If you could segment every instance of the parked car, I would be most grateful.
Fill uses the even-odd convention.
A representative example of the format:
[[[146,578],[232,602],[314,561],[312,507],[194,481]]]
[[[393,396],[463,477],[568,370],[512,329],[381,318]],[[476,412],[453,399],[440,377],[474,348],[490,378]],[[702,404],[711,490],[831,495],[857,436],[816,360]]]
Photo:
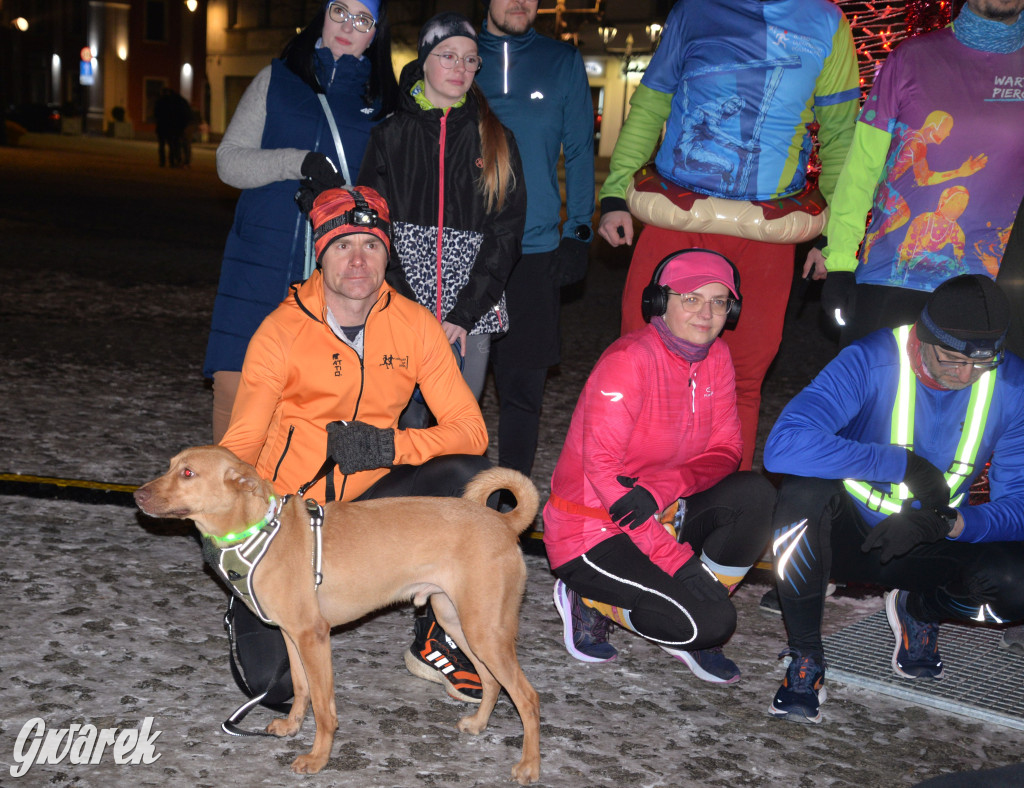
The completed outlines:
[[[36,103],[26,103],[15,105],[9,108],[7,114],[7,119],[16,123],[30,132],[44,132],[61,133],[61,113],[59,104]]]

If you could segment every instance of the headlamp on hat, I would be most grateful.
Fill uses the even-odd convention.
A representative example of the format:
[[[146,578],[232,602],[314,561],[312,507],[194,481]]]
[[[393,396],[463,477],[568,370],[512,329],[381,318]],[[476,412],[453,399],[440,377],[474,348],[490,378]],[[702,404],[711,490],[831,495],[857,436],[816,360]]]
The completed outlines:
[[[982,361],[1001,360],[1004,353],[1004,345],[1011,317],[1011,310],[1006,296],[992,279],[984,275],[972,274],[955,277],[940,284],[930,296],[921,313],[916,325],[917,336],[921,342],[940,346],[949,351],[961,354],[970,359]]]
[[[923,308],[920,317],[920,321],[937,341],[932,344],[938,344],[951,351],[959,353],[971,359],[988,360],[1003,355],[1002,347],[1005,340],[1005,334],[990,339],[984,338],[961,339],[945,331],[934,322],[929,313],[927,305]],[[925,333],[919,331],[919,335]]]
[[[377,236],[385,245],[390,255],[390,227],[388,207],[383,198],[370,187],[327,189],[317,197],[310,211],[310,216],[313,226],[313,239],[318,265],[329,244],[344,236],[361,233],[367,233]]]

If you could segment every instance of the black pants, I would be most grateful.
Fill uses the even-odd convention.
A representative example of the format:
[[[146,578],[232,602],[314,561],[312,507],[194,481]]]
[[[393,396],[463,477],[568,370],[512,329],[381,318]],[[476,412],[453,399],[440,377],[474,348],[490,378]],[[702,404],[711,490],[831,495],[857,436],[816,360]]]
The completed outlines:
[[[559,318],[560,314],[560,288],[555,278],[555,250],[548,252],[523,255],[512,270],[506,288],[506,299],[509,321],[509,332],[491,345],[491,360],[499,402],[498,450],[500,465],[518,470],[529,477],[537,447],[543,394],[548,368],[560,362]]]
[[[822,655],[821,629],[825,591],[830,576],[841,582],[862,582],[909,591],[908,612],[918,620],[936,623],[942,620],[1000,622],[1024,619],[1024,542],[962,543],[951,539],[917,546],[904,556],[880,564],[878,549],[865,553],[860,548],[870,529],[840,481],[791,476],[782,479],[773,520],[773,548],[776,579],[790,646],[804,654]]]
[[[158,148],[159,166],[163,167],[168,158],[171,167],[177,167],[181,165],[181,135],[177,133],[158,131]]]
[[[678,539],[691,545],[696,555],[671,576],[661,569],[625,534],[614,535],[577,558],[553,570],[573,591],[587,598],[626,609],[636,632],[651,640],[678,649],[697,650],[726,642],[736,627],[736,613],[726,589],[700,560],[702,554],[721,566],[748,567],[762,554],[768,535],[775,490],[765,478],[752,472],[739,472],[728,477],[710,489],[686,498],[686,514]]]
[[[486,457],[473,455],[443,455],[432,459],[420,465],[397,465],[354,500],[367,500],[386,497],[428,496],[443,497],[459,497],[470,479],[481,471],[493,466]]]

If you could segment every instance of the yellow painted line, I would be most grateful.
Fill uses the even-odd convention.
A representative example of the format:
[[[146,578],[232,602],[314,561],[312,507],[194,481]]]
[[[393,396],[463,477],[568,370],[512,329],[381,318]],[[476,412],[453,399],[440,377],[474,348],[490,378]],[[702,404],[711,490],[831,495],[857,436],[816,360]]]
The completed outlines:
[[[47,484],[63,487],[69,487],[104,491],[133,492],[138,489],[138,485],[126,485],[91,481],[29,475],[0,473],[0,482],[13,482]]]

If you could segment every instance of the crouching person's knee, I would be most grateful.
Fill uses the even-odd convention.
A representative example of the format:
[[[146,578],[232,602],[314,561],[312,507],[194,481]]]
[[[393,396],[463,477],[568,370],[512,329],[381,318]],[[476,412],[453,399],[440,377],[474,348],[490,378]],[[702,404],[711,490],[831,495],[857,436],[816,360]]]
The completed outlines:
[[[977,566],[967,581],[970,596],[973,602],[981,608],[987,605],[991,612],[1003,621],[1024,621],[1024,549],[1009,549],[1005,551],[990,551],[981,565]]]
[[[695,558],[690,561],[674,574],[674,579],[682,585],[682,597],[689,600],[687,612],[697,635],[688,649],[704,649],[724,643],[735,631],[737,619],[736,611],[729,597],[728,591],[702,562]]]

